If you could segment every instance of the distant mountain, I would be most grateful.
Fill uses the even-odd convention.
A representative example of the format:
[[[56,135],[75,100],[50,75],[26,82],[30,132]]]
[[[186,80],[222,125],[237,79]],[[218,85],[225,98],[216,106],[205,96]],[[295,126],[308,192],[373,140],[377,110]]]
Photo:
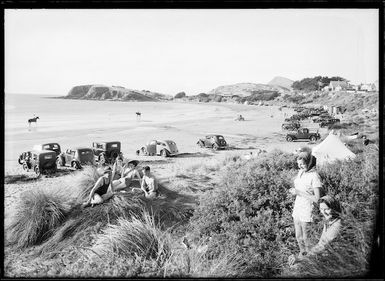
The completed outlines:
[[[268,84],[269,85],[275,86],[279,86],[287,89],[290,90],[292,89],[292,85],[294,82],[294,81],[284,77],[276,76],[278,77],[274,77]]]
[[[170,96],[158,93],[145,90],[136,90],[128,89],[124,87],[120,86],[91,85],[83,85],[79,86],[74,86],[69,92],[66,98],[71,99],[83,99],[110,100],[133,101],[150,101],[169,100],[173,98]]]
[[[243,97],[247,97],[254,94],[258,92],[267,91],[276,91],[282,93],[289,90],[288,89],[277,85],[256,84],[252,83],[238,83],[232,85],[220,86],[210,91],[208,94],[211,95],[232,96],[236,95],[237,96]]]

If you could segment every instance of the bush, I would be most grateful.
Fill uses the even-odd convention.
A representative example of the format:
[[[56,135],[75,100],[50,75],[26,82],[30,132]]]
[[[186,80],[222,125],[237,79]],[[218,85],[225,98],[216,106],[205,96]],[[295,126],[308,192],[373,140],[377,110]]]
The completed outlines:
[[[340,239],[333,245],[335,251],[330,254],[330,259],[324,259],[316,270],[315,266],[320,262],[319,257],[312,267],[308,265],[297,271],[287,268],[287,259],[289,255],[298,251],[291,214],[294,197],[289,196],[287,191],[292,185],[293,179],[297,172],[295,155],[274,151],[260,158],[247,161],[232,161],[224,168],[220,185],[200,199],[200,203],[191,219],[192,236],[196,239],[211,237],[208,249],[208,260],[217,258],[220,254],[230,250],[234,255],[242,254],[243,261],[237,271],[240,277],[270,277],[291,275],[300,276],[346,277],[366,274],[369,267],[370,251],[372,244],[374,222],[378,203],[378,167],[376,155],[360,155],[353,161],[338,162],[326,165],[319,169],[322,182],[328,193],[340,200],[344,209],[344,227]],[[322,230],[322,220],[317,207],[314,211],[315,221],[309,237],[316,244]],[[333,265],[326,269],[331,260]]]
[[[180,92],[176,94],[174,98],[177,99],[186,97],[186,93],[184,92]]]

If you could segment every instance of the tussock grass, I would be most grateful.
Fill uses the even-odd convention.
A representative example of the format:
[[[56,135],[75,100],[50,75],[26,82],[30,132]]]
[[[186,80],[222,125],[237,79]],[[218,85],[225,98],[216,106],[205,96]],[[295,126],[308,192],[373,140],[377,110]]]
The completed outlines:
[[[8,232],[8,242],[11,244],[15,244],[19,248],[23,248],[41,243],[50,237],[54,229],[62,223],[71,209],[72,205],[68,197],[65,192],[58,192],[54,190],[39,188],[23,192],[22,192],[19,202],[15,207],[15,212],[10,220],[10,224],[7,228]]]
[[[101,255],[108,255],[112,253],[116,253],[121,256],[126,257],[132,257],[136,255],[148,259],[154,259],[159,262],[168,258],[171,249],[170,242],[169,233],[161,230],[159,226],[156,225],[155,218],[147,212],[143,212],[142,217],[132,216],[130,220],[119,218],[116,225],[111,224],[99,235],[95,244],[94,250]]]

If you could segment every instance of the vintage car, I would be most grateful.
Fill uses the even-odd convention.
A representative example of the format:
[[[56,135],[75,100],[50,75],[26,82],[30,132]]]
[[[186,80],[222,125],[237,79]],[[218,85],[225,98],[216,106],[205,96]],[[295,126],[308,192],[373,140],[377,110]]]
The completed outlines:
[[[33,146],[33,150],[39,151],[44,150],[48,150],[55,151],[57,157],[61,152],[61,148],[59,144],[57,143],[47,143],[45,144],[38,144]]]
[[[334,118],[330,118],[332,119],[325,120],[319,123],[319,125],[321,128],[329,126],[340,122],[340,119]]]
[[[198,140],[197,144],[201,147],[211,148],[215,150],[222,149],[226,149],[227,147],[227,143],[222,135],[215,135],[211,134],[213,135],[206,135],[205,137]]]
[[[156,155],[160,155],[164,157],[174,156],[178,154],[178,150],[175,142],[171,140],[150,140],[146,145],[142,147],[138,150],[136,152],[137,155],[147,155],[151,156]]]
[[[76,169],[81,169],[83,164],[84,165],[91,165],[95,164],[94,155],[93,151],[91,148],[83,147],[78,147],[74,148],[70,148],[60,154],[57,160],[57,165],[60,166],[70,166]]]
[[[46,150],[34,151],[30,151],[24,152],[19,156],[18,163],[22,166],[24,170],[29,171],[34,171],[39,177],[43,173],[51,172],[55,172],[57,167],[56,166],[56,153],[50,150]]]
[[[120,155],[122,156],[121,149],[121,142],[117,141],[113,141],[109,142],[93,142],[92,147],[94,154],[95,160],[99,162],[101,164],[107,163],[111,164],[114,163],[115,159]]]
[[[287,123],[283,123],[281,126],[283,130],[295,130],[300,128],[301,127],[300,123],[296,122],[289,122]]]
[[[286,135],[286,139],[289,143],[290,142],[294,140],[299,140],[308,139],[311,141],[315,141],[321,138],[321,137],[318,131],[314,132],[310,132],[308,128],[301,128],[303,129],[299,129],[295,132],[290,132]]]

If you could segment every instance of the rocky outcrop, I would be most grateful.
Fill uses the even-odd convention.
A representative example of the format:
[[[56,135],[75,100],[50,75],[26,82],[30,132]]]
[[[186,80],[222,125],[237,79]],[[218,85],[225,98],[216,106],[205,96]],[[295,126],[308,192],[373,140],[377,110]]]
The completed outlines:
[[[82,85],[80,86],[76,86],[71,89],[68,94],[65,98],[72,99],[79,99],[102,100],[110,100],[133,101],[150,101],[169,100],[173,97],[158,93],[145,90],[140,91],[136,90],[127,89],[121,86],[90,85]]]

